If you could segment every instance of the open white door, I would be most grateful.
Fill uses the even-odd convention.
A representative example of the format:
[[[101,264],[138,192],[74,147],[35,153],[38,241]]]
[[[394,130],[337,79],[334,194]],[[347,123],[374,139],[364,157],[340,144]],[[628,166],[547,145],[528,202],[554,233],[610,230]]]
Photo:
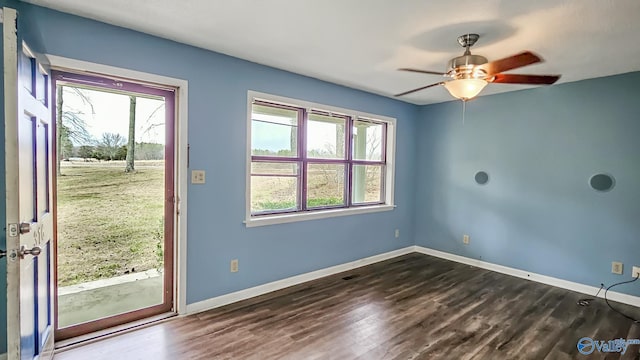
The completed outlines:
[[[5,111],[5,149],[7,256],[7,327],[9,360],[51,359],[53,354],[52,242],[53,238],[51,166],[52,162],[51,135],[50,80],[45,68],[18,36],[16,26],[17,13],[14,9],[3,8],[4,79]]]

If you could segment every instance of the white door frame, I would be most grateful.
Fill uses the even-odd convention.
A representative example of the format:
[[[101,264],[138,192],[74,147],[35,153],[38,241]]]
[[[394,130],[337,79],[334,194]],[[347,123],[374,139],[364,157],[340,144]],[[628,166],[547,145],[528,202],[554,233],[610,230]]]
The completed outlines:
[[[14,136],[17,132],[18,105],[18,89],[16,85],[18,81],[18,68],[6,65],[17,64],[18,58],[16,26],[17,14],[15,9],[5,8],[2,15],[3,23],[3,46],[4,58],[3,63],[4,85],[4,116],[5,136],[4,140],[5,148],[5,168],[18,168],[18,139]],[[15,280],[19,279],[20,268],[18,260],[12,266],[7,258],[7,329],[14,328],[20,328],[20,307],[19,300],[15,294],[19,293],[20,284]],[[19,181],[17,176],[11,177],[5,175],[6,192],[5,197],[7,210],[14,209],[6,212],[6,224],[15,223],[20,223],[19,215],[19,194],[8,189],[18,189]],[[7,331],[7,350],[16,349],[13,353],[19,354],[20,344],[20,334],[12,334]],[[20,240],[18,235],[12,236],[7,231],[6,242],[7,253],[12,249],[20,248]],[[8,309],[13,309],[18,311],[8,311]],[[8,122],[7,119],[14,119]]]
[[[72,72],[85,72],[89,75],[112,76],[125,79],[130,82],[140,82],[160,84],[177,88],[176,95],[175,138],[175,188],[176,200],[174,258],[174,303],[176,307],[176,312],[181,315],[186,314],[186,261],[187,239],[187,196],[188,174],[187,164],[188,154],[188,81],[159,75],[94,63],[46,54],[51,69]]]
[[[6,31],[4,27],[4,9],[0,7],[0,24],[3,24],[3,37],[4,35],[4,31]],[[6,352],[4,353],[0,353],[0,360],[6,360],[7,358],[7,354]],[[4,38],[3,40],[3,51],[7,51],[6,50],[4,43]],[[3,60],[3,68],[4,66],[4,58]],[[6,117],[6,113],[2,115]],[[5,245],[5,251],[7,248],[5,243]],[[3,83],[3,90],[5,86]],[[0,101],[4,101],[4,99],[0,100]],[[7,290],[7,295],[8,293],[8,288]],[[3,71],[4,73],[4,68]],[[6,95],[5,98],[6,100]]]

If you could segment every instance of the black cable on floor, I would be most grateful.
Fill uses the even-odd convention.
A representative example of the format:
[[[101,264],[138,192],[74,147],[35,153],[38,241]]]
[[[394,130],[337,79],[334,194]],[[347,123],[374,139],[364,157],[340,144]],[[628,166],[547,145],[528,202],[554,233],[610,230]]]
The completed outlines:
[[[577,301],[577,305],[584,306],[589,306],[591,302],[591,301],[595,300],[592,298],[582,298],[584,299],[580,299]],[[602,282],[601,285],[601,286],[595,296],[597,298],[600,292],[604,287],[605,286]]]
[[[640,320],[634,318],[621,312],[613,307],[612,306],[609,302],[607,298],[607,292],[612,288],[616,286],[634,282],[638,280],[639,277],[636,277],[632,280],[617,283],[609,286],[610,287],[607,287],[604,294],[604,298],[606,303],[609,307],[609,308],[615,312],[636,323],[640,324]]]

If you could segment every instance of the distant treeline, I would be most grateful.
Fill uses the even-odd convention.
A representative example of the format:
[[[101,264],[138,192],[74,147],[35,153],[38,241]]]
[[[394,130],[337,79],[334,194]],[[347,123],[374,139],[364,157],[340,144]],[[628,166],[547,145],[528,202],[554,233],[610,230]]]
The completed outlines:
[[[83,145],[81,146],[74,146],[70,152],[64,153],[64,160],[68,160],[70,158],[76,158],[106,160],[125,160],[127,153],[127,145],[119,146],[115,151],[100,145]],[[141,142],[135,144],[135,160],[164,160],[164,144],[148,143]]]

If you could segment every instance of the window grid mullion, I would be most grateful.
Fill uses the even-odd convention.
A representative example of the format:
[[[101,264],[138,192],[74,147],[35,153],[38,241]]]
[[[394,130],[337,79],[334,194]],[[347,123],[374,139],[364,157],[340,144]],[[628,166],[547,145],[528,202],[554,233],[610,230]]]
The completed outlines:
[[[379,161],[360,160],[352,160],[351,162],[355,165],[385,165],[385,162]]]
[[[352,205],[353,169],[352,142],[353,144],[353,133],[354,117],[348,117],[347,122],[347,129],[345,136],[346,138],[345,151],[347,155],[347,159],[346,174],[347,178],[345,182],[347,183],[346,195],[347,199],[346,203],[347,207],[351,207]]]
[[[385,122],[382,127],[381,136],[381,159],[383,163],[386,163],[387,158],[386,153],[386,149],[387,143],[386,138],[387,140],[387,125]]]
[[[266,174],[251,174],[251,176],[262,177],[281,177],[286,178],[288,177],[293,178],[297,178],[298,176],[297,174],[295,175],[282,174],[274,173],[270,173]]]
[[[386,167],[387,161],[387,134],[388,124],[384,123],[382,128],[381,151],[382,151],[381,156],[382,162],[381,166],[380,185],[380,197],[379,201],[382,202],[386,199],[386,183],[385,178],[386,180],[387,165]]]
[[[386,183],[385,181],[386,177],[387,167],[386,165],[382,165],[381,171],[380,182],[380,197],[379,201],[382,202],[386,199]]]
[[[293,157],[273,156],[252,155],[251,160],[253,162],[294,162],[302,160],[298,157]]]
[[[299,109],[298,130],[298,149],[300,161],[300,183],[298,196],[299,202],[299,207],[300,211],[307,211],[307,162],[306,133],[308,112],[303,108]]]
[[[257,100],[254,100],[253,104],[270,107],[299,111],[301,109],[298,107],[282,104],[272,102],[264,101],[256,99]]]

